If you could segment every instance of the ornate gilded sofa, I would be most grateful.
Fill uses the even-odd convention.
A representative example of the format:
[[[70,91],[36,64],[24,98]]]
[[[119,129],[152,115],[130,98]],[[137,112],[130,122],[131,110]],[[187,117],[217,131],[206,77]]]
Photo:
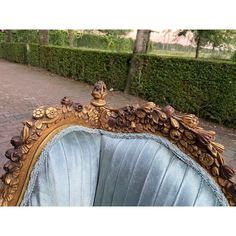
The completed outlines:
[[[235,172],[229,166],[225,165],[222,154],[224,147],[214,141],[215,133],[198,127],[198,119],[193,115],[176,115],[173,108],[169,106],[162,108],[151,102],[141,106],[129,106],[119,109],[108,108],[105,98],[107,93],[106,86],[101,80],[95,84],[92,94],[93,98],[91,104],[83,106],[79,103],[74,103],[69,99],[65,97],[61,100],[61,105],[56,107],[40,107],[33,111],[32,120],[24,122],[21,136],[14,136],[11,140],[13,148],[8,150],[5,155],[9,160],[4,166],[5,174],[1,177],[3,185],[0,191],[0,206],[221,206],[236,205],[236,186],[231,179]]]

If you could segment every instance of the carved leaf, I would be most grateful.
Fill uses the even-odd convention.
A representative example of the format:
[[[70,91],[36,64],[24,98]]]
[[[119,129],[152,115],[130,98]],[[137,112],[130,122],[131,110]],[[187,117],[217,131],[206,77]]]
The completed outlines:
[[[218,169],[215,165],[213,168],[212,166],[212,172],[213,176],[219,176],[219,167]]]
[[[180,139],[182,135],[178,130],[174,129],[173,128],[170,132],[170,137],[175,140],[180,140]]]
[[[212,145],[219,153],[223,153],[224,149],[224,146],[221,144],[215,142],[211,142]]]
[[[38,120],[35,122],[35,126],[37,129],[41,129],[43,124],[44,123],[40,120]]]
[[[24,125],[22,133],[22,138],[23,142],[25,142],[29,136],[30,131],[29,133],[29,127],[26,125]]]
[[[226,179],[230,179],[231,178],[235,175],[235,171],[230,167],[226,165],[222,165],[220,170],[220,174],[222,178]]]
[[[167,115],[163,112],[159,110],[158,109],[159,119],[162,121],[166,121],[167,119]]]
[[[215,148],[209,143],[207,146],[209,151],[211,152],[214,157],[217,157],[217,152]]]
[[[67,107],[66,106],[62,106],[62,112],[65,113],[67,112]]]
[[[179,127],[179,123],[176,119],[172,118],[170,118],[171,125],[174,126],[172,127],[178,129]]]

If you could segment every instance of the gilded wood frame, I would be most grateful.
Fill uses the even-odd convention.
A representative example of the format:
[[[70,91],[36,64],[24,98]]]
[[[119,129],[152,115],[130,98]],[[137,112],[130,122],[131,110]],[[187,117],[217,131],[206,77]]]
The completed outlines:
[[[12,148],[6,151],[5,155],[9,160],[4,166],[5,173],[1,178],[3,182],[3,186],[0,190],[0,206],[19,206],[21,202],[29,180],[31,171],[39,157],[42,150],[48,141],[57,133],[61,130],[71,125],[81,125],[87,127],[101,129],[113,132],[126,133],[150,133],[164,137],[176,145],[186,154],[202,166],[213,178],[223,191],[231,206],[236,206],[236,185],[231,179],[235,173],[233,169],[224,164],[223,152],[224,148],[221,144],[214,142],[215,138],[215,132],[205,130],[198,126],[199,121],[195,115],[189,114],[178,115],[174,113],[174,108],[167,106],[162,108],[152,102],[149,102],[142,106],[128,106],[118,109],[114,109],[107,106],[105,98],[107,94],[106,84],[102,81],[97,81],[92,92],[93,99],[90,104],[84,106],[79,103],[74,103],[65,96],[61,101],[61,105],[53,107],[40,107],[34,110],[32,116],[31,120],[23,122],[23,128],[20,136],[14,136],[11,140]]]

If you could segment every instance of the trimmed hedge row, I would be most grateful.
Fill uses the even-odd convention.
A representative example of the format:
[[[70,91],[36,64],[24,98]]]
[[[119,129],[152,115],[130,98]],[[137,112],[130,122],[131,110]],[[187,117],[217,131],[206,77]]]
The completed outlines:
[[[54,46],[42,46],[40,49],[40,66],[52,72],[54,72],[60,75],[70,77],[76,80],[80,80],[91,84],[95,83],[99,79],[103,80],[108,86],[121,90],[123,90],[125,86],[125,83],[128,72],[128,65],[130,54],[124,53],[105,52],[92,50],[81,50],[75,49],[65,48]]]
[[[33,66],[40,66],[40,45],[36,44],[28,44],[27,49],[28,49],[27,52],[28,64],[32,65]]]
[[[236,51],[234,51],[234,52],[231,59],[232,61],[236,62]]]
[[[204,118],[233,127],[236,127],[236,63],[211,61],[207,61],[191,59],[168,57],[160,57],[148,55],[140,55],[139,60],[140,70],[132,84],[132,93],[162,105],[170,104],[178,110],[189,113],[193,113],[200,117]]]
[[[0,31],[0,43],[5,41],[5,37],[4,32]]]
[[[221,62],[206,60],[200,60],[169,57],[159,57],[151,55],[140,55],[138,58],[139,69],[132,84],[132,94],[140,96],[148,100],[153,101],[161,105],[169,104],[183,112],[193,113],[198,116],[212,120],[236,128],[236,63],[230,62]],[[69,77],[89,83],[93,83],[101,79],[111,88],[123,90],[125,86],[131,54],[127,53],[118,53],[102,51],[74,49],[52,46],[29,45],[27,51],[27,46],[3,43],[0,48],[0,56],[8,60],[25,63],[25,56],[27,62],[32,65],[39,66],[63,76]],[[17,58],[22,58],[22,60],[14,60]],[[17,52],[13,51],[17,48]],[[21,57],[18,56],[21,52]]]
[[[26,44],[20,43],[12,43],[14,44],[8,43],[1,43],[0,50],[0,57],[12,62],[22,63],[23,64],[27,64],[27,49]]]

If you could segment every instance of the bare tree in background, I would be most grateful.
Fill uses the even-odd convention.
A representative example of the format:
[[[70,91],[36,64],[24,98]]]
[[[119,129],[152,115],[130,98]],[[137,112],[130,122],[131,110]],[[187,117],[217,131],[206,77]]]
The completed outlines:
[[[47,30],[39,30],[39,44],[44,45],[48,45],[49,43],[49,31]]]
[[[124,92],[126,93],[130,93],[131,83],[136,73],[137,67],[137,56],[138,54],[147,53],[150,39],[151,30],[137,30],[136,38],[133,51],[132,58],[131,58],[129,67],[128,76],[126,83],[126,86]]]

